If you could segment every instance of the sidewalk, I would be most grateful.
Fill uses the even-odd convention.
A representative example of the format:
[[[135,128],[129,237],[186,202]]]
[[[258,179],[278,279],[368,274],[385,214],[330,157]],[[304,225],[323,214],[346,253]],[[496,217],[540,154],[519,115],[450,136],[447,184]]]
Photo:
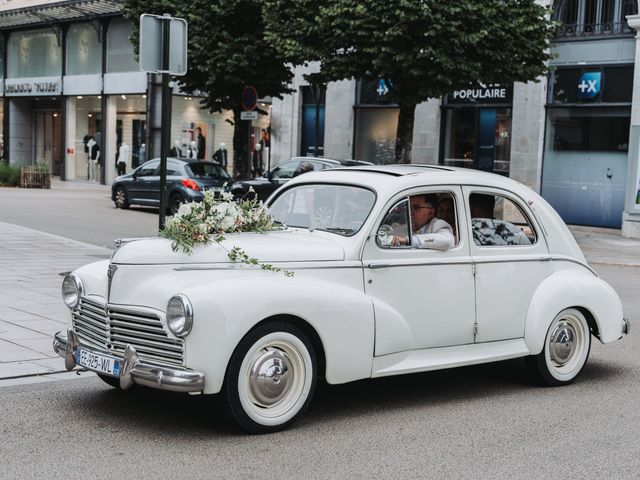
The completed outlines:
[[[61,284],[64,273],[90,262],[109,258],[112,250],[7,223],[0,222],[0,243],[3,247],[0,251],[0,386],[56,380],[62,378],[75,378],[76,372],[66,372],[62,358],[56,356],[52,350],[52,338],[55,333],[66,328],[69,313],[61,298]],[[640,240],[632,240],[621,237],[619,231],[584,227],[570,227],[589,262],[597,268],[597,264],[620,265],[640,267]]]

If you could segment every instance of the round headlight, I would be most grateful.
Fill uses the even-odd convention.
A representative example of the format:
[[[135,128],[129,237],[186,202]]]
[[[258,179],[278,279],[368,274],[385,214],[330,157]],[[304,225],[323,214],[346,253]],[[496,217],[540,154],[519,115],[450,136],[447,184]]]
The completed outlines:
[[[166,318],[168,327],[176,336],[183,337],[187,335],[191,330],[193,323],[193,309],[191,304],[187,297],[181,293],[172,297],[167,304]]]
[[[80,301],[83,291],[83,287],[82,283],[80,279],[77,275],[73,274],[69,274],[64,278],[62,286],[62,294],[63,300],[67,307],[71,309],[76,309]]]

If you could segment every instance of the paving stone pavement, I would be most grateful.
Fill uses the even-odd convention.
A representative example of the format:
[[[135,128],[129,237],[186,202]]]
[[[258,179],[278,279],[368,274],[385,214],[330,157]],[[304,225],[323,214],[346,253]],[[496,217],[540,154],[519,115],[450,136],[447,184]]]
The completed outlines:
[[[52,350],[52,338],[55,333],[66,328],[68,316],[68,310],[62,301],[60,291],[62,274],[90,262],[109,258],[113,249],[88,244],[0,221],[0,243],[3,247],[0,251],[0,386],[45,381],[51,381],[76,375],[78,372],[66,372],[62,358],[56,356]],[[571,227],[573,233],[589,261],[597,268],[597,264],[623,265],[640,268],[640,240],[624,239],[617,230]]]
[[[92,245],[7,223],[0,222],[0,243],[3,247],[0,251],[0,385],[67,378],[70,374],[65,370],[63,360],[52,352],[52,338],[55,333],[66,328],[69,311],[60,298],[62,274],[90,262],[109,258],[113,250]],[[25,378],[40,377],[30,380]]]

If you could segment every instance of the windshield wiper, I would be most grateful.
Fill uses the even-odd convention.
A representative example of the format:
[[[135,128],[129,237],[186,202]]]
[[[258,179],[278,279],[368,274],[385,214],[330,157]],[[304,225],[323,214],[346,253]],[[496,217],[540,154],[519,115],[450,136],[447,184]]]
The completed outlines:
[[[352,229],[346,228],[332,227],[328,227],[326,228],[318,228],[317,230],[325,231],[333,233],[336,233],[344,235],[349,235],[353,233],[355,231]]]

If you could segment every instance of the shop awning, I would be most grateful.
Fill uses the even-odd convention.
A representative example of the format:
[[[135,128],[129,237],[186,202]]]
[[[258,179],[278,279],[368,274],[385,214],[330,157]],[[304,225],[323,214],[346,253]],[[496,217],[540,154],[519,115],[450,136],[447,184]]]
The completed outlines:
[[[122,3],[117,0],[82,0],[48,1],[21,2],[22,6],[31,2],[31,5],[20,8],[8,9],[6,4],[0,10],[0,29],[24,26],[32,26],[40,24],[47,25],[63,21],[78,19],[93,19],[102,16],[116,14],[122,11]]]

